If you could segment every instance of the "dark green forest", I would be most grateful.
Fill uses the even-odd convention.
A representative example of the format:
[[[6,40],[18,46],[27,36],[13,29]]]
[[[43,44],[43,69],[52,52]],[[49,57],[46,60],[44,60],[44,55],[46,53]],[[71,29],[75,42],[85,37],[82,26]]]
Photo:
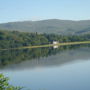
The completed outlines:
[[[81,35],[68,35],[70,36],[66,35],[68,36],[63,35],[49,34],[45,34],[47,33],[42,34],[35,32],[37,33],[29,33],[25,32],[13,31],[4,31],[0,30],[0,49],[17,48],[15,47],[29,46],[38,45],[51,44],[52,44],[53,41],[57,41],[61,43],[63,42],[67,42],[82,41],[89,41],[90,39],[90,32],[89,34]]]

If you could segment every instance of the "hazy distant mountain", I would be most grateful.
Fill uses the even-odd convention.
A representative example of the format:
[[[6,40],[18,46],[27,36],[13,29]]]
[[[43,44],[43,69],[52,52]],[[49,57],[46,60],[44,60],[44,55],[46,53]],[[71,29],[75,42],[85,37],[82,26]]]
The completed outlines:
[[[33,21],[29,21],[15,22],[6,23],[0,24],[0,29],[5,30],[15,30],[19,31],[32,32],[44,33],[48,33],[63,34],[82,34],[89,33],[90,31],[90,20],[83,20],[79,21],[65,20],[53,19],[49,19],[47,20]]]

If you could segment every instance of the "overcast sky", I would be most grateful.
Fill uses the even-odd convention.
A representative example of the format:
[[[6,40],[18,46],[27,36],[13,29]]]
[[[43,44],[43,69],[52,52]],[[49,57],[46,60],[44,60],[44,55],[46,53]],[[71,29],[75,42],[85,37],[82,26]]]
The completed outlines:
[[[50,19],[59,19],[74,20],[85,20],[90,19],[90,0],[0,0],[0,23],[7,22],[19,21],[28,20],[35,20]]]

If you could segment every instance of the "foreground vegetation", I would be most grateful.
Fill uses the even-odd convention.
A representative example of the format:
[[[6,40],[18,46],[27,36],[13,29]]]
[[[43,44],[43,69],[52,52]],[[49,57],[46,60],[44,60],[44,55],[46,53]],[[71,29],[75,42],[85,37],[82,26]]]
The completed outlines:
[[[15,87],[9,84],[8,80],[9,80],[6,76],[5,78],[3,74],[0,74],[0,90],[21,90],[23,88],[19,87]]]
[[[69,36],[71,35],[67,36],[59,35],[51,34],[47,34],[43,33],[45,34],[31,33],[22,32],[14,31],[0,31],[0,49],[14,48],[26,46],[32,46],[41,45],[52,44],[53,41],[57,41],[61,43],[68,42],[72,42],[85,41],[89,41],[90,39],[90,34],[80,35],[81,36],[75,35],[73,35]]]

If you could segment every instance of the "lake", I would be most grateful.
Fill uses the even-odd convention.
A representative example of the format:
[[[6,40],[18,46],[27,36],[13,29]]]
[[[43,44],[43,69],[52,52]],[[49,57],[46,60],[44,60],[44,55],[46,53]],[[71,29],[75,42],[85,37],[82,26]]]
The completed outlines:
[[[80,45],[75,45],[71,46],[67,46],[56,48],[51,47],[47,48],[26,49],[22,50],[14,50],[0,51],[0,73],[3,73],[5,76],[10,77],[10,84],[17,86],[21,86],[26,87],[22,90],[28,90],[26,89],[33,90],[90,90],[90,46],[88,45],[84,46]]]

